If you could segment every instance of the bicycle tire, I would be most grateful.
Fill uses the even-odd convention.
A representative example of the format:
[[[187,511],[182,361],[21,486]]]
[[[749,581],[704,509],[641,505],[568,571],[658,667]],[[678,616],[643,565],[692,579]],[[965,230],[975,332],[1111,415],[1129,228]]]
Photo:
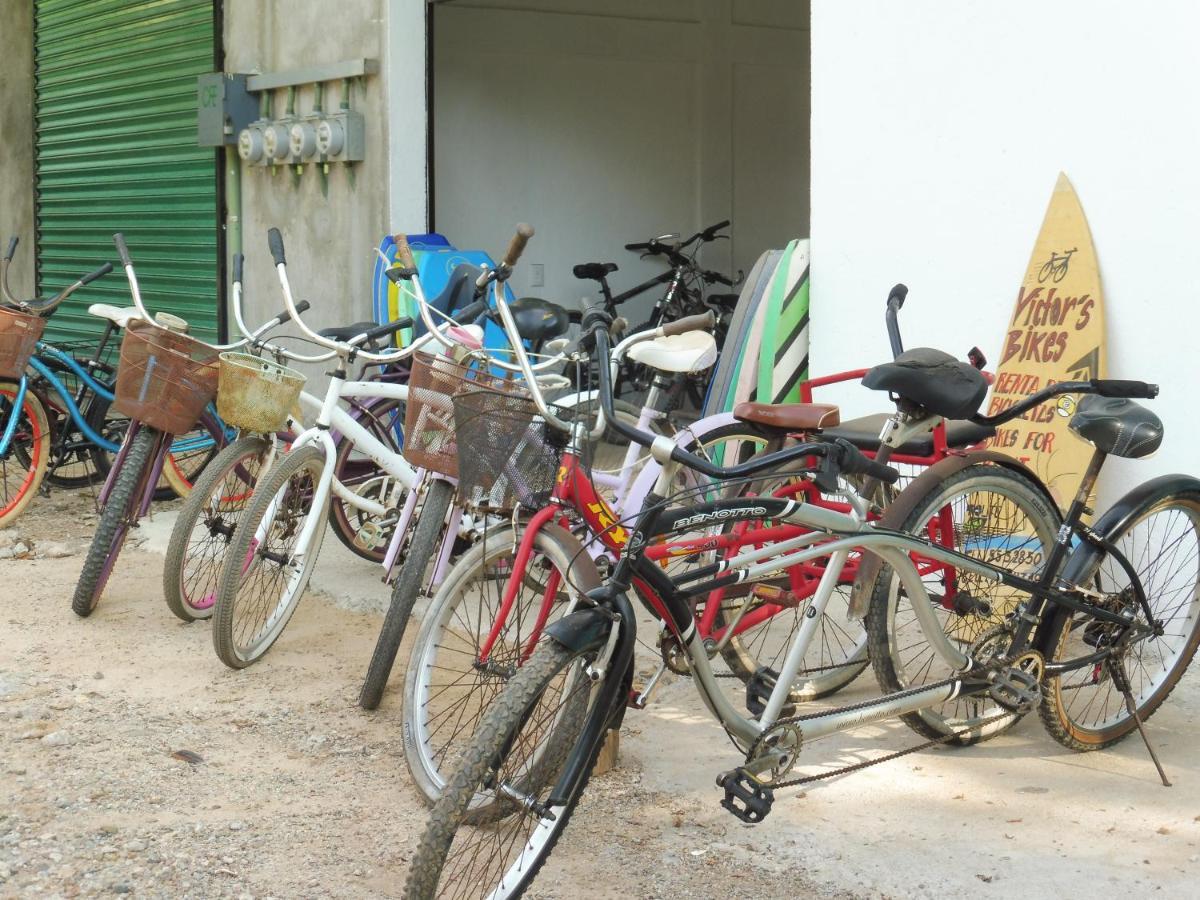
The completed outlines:
[[[1180,628],[1178,647],[1169,664],[1162,658],[1147,665],[1140,654],[1133,669],[1121,662],[1128,675],[1137,713],[1143,722],[1161,707],[1186,671],[1200,643],[1200,586],[1196,561],[1200,551],[1200,494],[1180,493],[1146,505],[1130,517],[1128,526],[1111,540],[1136,569],[1154,614],[1161,610],[1155,604],[1165,598],[1171,617],[1164,622],[1165,633],[1160,637],[1149,637],[1131,645],[1130,651],[1163,646],[1172,634],[1170,626],[1188,606]],[[1047,680],[1039,713],[1047,732],[1062,745],[1076,751],[1099,750],[1115,744],[1136,730],[1136,723],[1114,685],[1111,662],[1101,662],[1093,668],[1075,670]],[[1093,654],[1115,630],[1073,611],[1058,607],[1049,619],[1045,638],[1039,642],[1052,663]],[[1100,557],[1081,582],[1135,609],[1135,619],[1144,621],[1144,613],[1131,598],[1110,589],[1122,583],[1128,586],[1127,576],[1113,562],[1106,570],[1106,559]],[[1163,534],[1170,535],[1171,521],[1144,526],[1151,518],[1177,511],[1188,520],[1181,535],[1168,543]],[[1170,590],[1151,566],[1178,562],[1184,569],[1169,583],[1179,585]],[[1157,536],[1158,543],[1175,549],[1162,553],[1147,545]],[[1088,723],[1079,720],[1092,711],[1106,718]],[[1078,639],[1083,645],[1074,651],[1066,651],[1067,644]],[[1139,527],[1144,545],[1138,550]]]
[[[488,781],[506,783],[504,767],[531,743],[521,738],[521,732],[530,722],[539,723],[538,705],[556,677],[584,658],[584,653],[573,653],[553,641],[545,641],[521,669],[486,714],[447,787],[434,806],[412,860],[403,895],[411,900],[430,900],[435,896],[459,832],[468,841],[476,833],[487,832],[486,845],[517,852],[516,863],[502,862],[497,877],[512,875],[512,880],[494,885],[496,876],[484,880],[478,896],[519,896],[531,883],[550,856],[590,780],[599,746],[595,747],[585,771],[562,806],[539,818],[522,841],[515,831],[511,840],[493,838],[495,829],[477,828],[471,822],[470,810],[480,786]],[[517,778],[514,787],[528,794],[537,794],[552,783],[575,741],[559,741],[561,760],[543,758],[535,777]],[[558,733],[573,731],[577,736],[591,716],[610,714],[592,703],[576,721],[568,714],[550,725]],[[515,802],[507,801],[514,813],[501,821],[521,826],[529,811],[517,810]],[[479,872],[479,853],[471,854],[465,850],[463,856],[470,855],[471,875]],[[500,771],[493,771],[498,759]]]
[[[145,481],[154,458],[154,452],[160,445],[163,435],[156,430],[143,425],[135,434],[103,509],[77,584],[72,601],[72,609],[79,617],[88,617],[95,610],[131,527],[135,506],[140,504],[144,493]]]
[[[381,533],[374,547],[365,547],[360,540],[362,513],[349,508],[335,493],[330,500],[330,521],[337,538],[347,549],[370,562],[382,563],[386,555],[391,533]],[[358,485],[376,481],[374,497],[385,502],[391,489],[393,479],[384,473],[371,460],[357,461],[351,458],[354,448],[352,441],[343,439],[338,444],[333,477],[352,490]],[[404,402],[392,399],[386,399],[376,404],[367,405],[362,412],[354,409],[353,417],[386,446],[399,454],[401,450],[389,424],[403,426]],[[390,420],[388,416],[398,416],[400,421]],[[362,471],[351,471],[351,467],[361,467]],[[352,521],[352,516],[359,518],[359,525]]]
[[[448,574],[424,616],[405,671],[403,722],[405,758],[415,787],[430,805],[441,795],[450,773],[443,768],[454,763],[472,731],[467,713],[474,713],[475,722],[503,688],[504,676],[474,667],[481,644],[491,630],[507,579],[504,564],[509,561],[522,532],[507,528],[489,533],[460,558]],[[517,659],[529,633],[550,581],[539,581],[539,569],[554,567],[566,589],[561,603],[557,600],[546,619],[547,625],[572,608],[571,601],[602,585],[595,563],[574,537],[557,525],[544,525],[534,537],[533,550],[526,571],[534,573],[524,581],[496,645],[506,663]],[[455,723],[445,744],[434,744],[435,721]],[[470,647],[471,662],[461,647]]]
[[[962,526],[953,519],[954,548],[961,552],[989,554],[994,551],[1028,561],[1035,568],[1023,570],[1028,578],[1044,561],[1062,520],[1040,485],[1014,469],[978,461],[943,479],[930,482],[898,530],[911,534],[927,534],[936,515],[958,515],[953,504],[964,498],[960,508],[968,515]],[[881,689],[888,694],[949,676],[955,666],[942,658],[927,638],[892,568],[884,564],[876,577],[866,618],[870,658]],[[1021,716],[995,717],[1003,710],[984,694],[951,699],[935,709],[931,707],[901,716],[908,726],[926,738],[940,739],[957,734],[947,742],[966,747],[1008,730]],[[942,617],[944,632],[965,651],[990,630],[1003,624],[1005,614],[1019,602],[1022,596],[982,577],[958,570],[954,577],[971,588],[957,590],[990,604],[990,611],[956,613],[937,603],[935,591],[930,592],[935,613]],[[1018,515],[1010,532],[1000,534],[993,522],[1000,513],[1011,515],[1014,510]],[[991,496],[986,515],[981,517],[969,498]],[[945,570],[926,576],[944,587]],[[1007,559],[988,558],[990,562],[1003,568],[1013,568]],[[1015,534],[1020,536],[1016,547],[1009,546]],[[923,490],[918,481],[910,489]],[[976,728],[972,722],[988,722]]]
[[[163,582],[164,598],[170,611],[182,621],[190,622],[211,617],[215,603],[216,583],[227,550],[235,532],[237,522],[247,507],[262,468],[254,463],[268,453],[272,445],[265,437],[248,434],[226,446],[206,467],[181,508],[172,530],[164,563]]]
[[[27,390],[20,415],[26,423],[24,429],[19,418],[10,448],[0,459],[0,527],[6,527],[17,520],[36,494],[46,474],[51,440],[48,420],[42,400],[36,393]],[[14,411],[13,407],[19,387],[15,382],[0,382],[0,432],[4,429]]]
[[[153,499],[161,501],[176,499],[186,499],[190,494],[195,483],[208,465],[228,442],[223,424],[206,410],[192,429],[185,435],[172,436],[174,442],[198,435],[202,441],[205,433],[212,438],[212,445],[198,450],[180,454],[168,453],[164,462],[163,471]]]
[[[451,482],[439,478],[430,479],[417,524],[413,532],[403,563],[395,580],[389,606],[375,646],[359,696],[359,707],[373,711],[379,706],[415,603],[425,582],[425,574],[430,563],[438,554],[445,532],[446,517],[454,499],[455,487]]]
[[[212,619],[214,651],[224,664],[235,669],[245,668],[262,658],[286,628],[307,586],[328,524],[322,520],[315,529],[310,547],[286,549],[286,563],[279,564],[263,554],[285,555],[278,549],[284,545],[271,542],[266,549],[256,543],[259,529],[268,513],[272,515],[267,534],[269,540],[280,521],[280,510],[274,508],[275,497],[283,492],[281,503],[293,504],[283,510],[284,538],[293,533],[299,537],[311,515],[325,516],[325,511],[313,509],[312,485],[316,484],[324,465],[325,455],[323,447],[307,445],[288,451],[270,470],[256,491],[225,556],[220,575]],[[238,611],[246,606],[268,612],[248,649],[239,644]],[[261,574],[271,577],[273,571],[266,563],[276,565],[279,572],[291,564],[297,552],[304,553],[303,566],[289,577],[281,594],[268,582],[261,592],[257,590]],[[287,518],[293,511],[304,517],[297,525],[295,517]],[[256,596],[241,597],[244,586]],[[268,596],[261,604],[256,600],[259,593]],[[302,478],[298,486],[291,486],[292,478]],[[309,478],[307,489],[303,479]]]

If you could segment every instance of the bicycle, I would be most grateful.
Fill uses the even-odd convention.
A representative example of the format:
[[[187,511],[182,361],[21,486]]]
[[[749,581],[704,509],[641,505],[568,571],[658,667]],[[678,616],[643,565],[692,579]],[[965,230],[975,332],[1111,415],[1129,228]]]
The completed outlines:
[[[1128,398],[1156,396],[1158,387],[1141,382],[1095,379],[1052,385],[1017,405],[1024,411],[1064,393],[1087,393],[1071,426],[1096,449],[1060,530],[1050,535],[1041,564],[1015,569],[867,519],[865,502],[848,488],[851,510],[845,514],[779,498],[758,497],[671,508],[666,504],[674,469],[680,465],[721,480],[756,476],[781,465],[813,461],[812,476],[861,474],[891,482],[898,473],[864,457],[847,444],[812,441],[723,468],[674,447],[608,581],[588,595],[592,605],[553,623],[529,661],[518,669],[483,719],[446,790],[435,806],[410,868],[405,896],[517,896],[532,883],[577,806],[608,728],[621,725],[637,625],[628,591],[640,582],[681,649],[702,699],[745,756],[743,763],[719,776],[724,807],[745,823],[760,822],[770,811],[776,790],[824,776],[790,777],[804,742],[882,719],[914,714],[962,695],[986,698],[1000,721],[1038,710],[1052,737],[1072,749],[1100,749],[1138,730],[1165,784],[1167,780],[1142,726],[1182,675],[1200,642],[1200,480],[1182,475],[1158,477],[1130,491],[1091,527],[1081,524],[1086,502],[1106,456],[1143,457],[1163,439],[1161,421]],[[950,671],[943,679],[842,708],[800,716],[782,716],[800,636],[760,715],[747,719],[719,689],[688,599],[728,584],[757,581],[822,556],[828,558],[813,606],[826,604],[850,553],[859,548],[880,557],[904,588],[923,634]],[[786,541],[739,554],[681,584],[663,574],[646,554],[655,539],[715,517],[796,523],[826,536],[818,543]],[[987,384],[974,368],[936,351],[915,351],[871,371],[863,383],[899,396],[907,417],[931,419],[971,409],[977,421]],[[1003,627],[964,647],[942,632],[917,566],[925,560],[982,576],[996,587],[1023,595]],[[1117,546],[1154,533],[1143,523],[1162,514],[1178,525],[1167,564],[1180,563],[1163,581],[1154,569],[1142,573],[1129,559],[1158,563]],[[584,327],[599,356],[609,352],[607,321],[591,312]],[[1127,668],[1131,651],[1163,648],[1154,669]],[[611,408],[611,380],[601,366],[601,406]],[[945,737],[966,737],[991,723],[977,719]],[[652,446],[651,435],[614,423],[632,441]],[[1073,699],[1084,689],[1095,693],[1090,702]],[[1152,609],[1147,587],[1165,607]]]
[[[1040,284],[1051,278],[1054,283],[1061,282],[1068,272],[1071,257],[1079,248],[1073,248],[1060,254],[1052,251],[1050,257],[1043,265],[1039,271],[1037,279]]]
[[[138,315],[126,322],[114,394],[116,410],[130,418],[129,427],[99,495],[101,515],[72,598],[72,609],[79,617],[89,617],[98,604],[130,529],[148,513],[159,479],[175,445],[175,435],[186,435],[205,415],[205,410],[216,391],[216,359],[219,352],[245,345],[245,340],[226,345],[208,345],[185,335],[186,321],[161,313],[153,320],[143,304],[136,273],[122,233],[113,237]],[[260,328],[260,334],[287,321],[287,315],[278,315]],[[222,425],[212,440],[224,443],[224,429]]]

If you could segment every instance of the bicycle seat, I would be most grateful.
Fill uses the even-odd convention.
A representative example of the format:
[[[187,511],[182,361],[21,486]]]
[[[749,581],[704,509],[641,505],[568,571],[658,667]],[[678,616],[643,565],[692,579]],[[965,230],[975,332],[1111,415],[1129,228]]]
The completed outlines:
[[[1155,413],[1129,399],[1088,395],[1081,399],[1069,424],[1070,429],[1105,453],[1126,458],[1141,458],[1154,452],[1160,446],[1164,431],[1162,422]]]
[[[377,323],[369,321],[342,326],[331,327],[319,330],[318,334],[332,340],[344,343],[359,335],[378,327]]]
[[[518,332],[524,340],[536,343],[558,337],[566,332],[570,324],[568,312],[561,306],[539,298],[523,297],[509,304]]]
[[[88,306],[88,313],[94,316],[107,319],[117,327],[123,329],[127,327],[130,321],[140,319],[140,312],[135,307],[119,308],[111,305],[98,303]]]
[[[609,274],[618,270],[618,266],[614,263],[608,262],[603,263],[591,262],[573,266],[573,273],[576,278],[587,280],[600,280],[604,278]]]
[[[628,358],[635,362],[663,372],[680,373],[700,372],[711,367],[717,360],[718,352],[715,339],[712,334],[702,331],[692,331],[681,334],[664,336],[633,345],[628,352]]]
[[[964,419],[976,414],[987,392],[988,384],[982,374],[968,363],[959,361],[951,355],[932,348],[918,348],[901,353],[894,361],[874,367],[867,372],[861,383],[867,388],[887,391],[934,414],[950,419]]]
[[[840,423],[837,427],[830,428],[823,433],[828,437],[845,439],[861,450],[878,451],[881,444],[880,436],[888,414],[881,413],[862,417]],[[947,444],[951,449],[962,449],[972,446],[994,435],[995,428],[961,420],[946,420],[945,425]],[[893,451],[900,454],[929,457],[935,452],[932,432],[912,437]]]
[[[808,403],[773,404],[750,402],[741,402],[735,406],[733,411],[734,417],[741,421],[760,425],[769,429],[791,432],[801,432],[818,431],[839,425],[840,411],[837,405]]]

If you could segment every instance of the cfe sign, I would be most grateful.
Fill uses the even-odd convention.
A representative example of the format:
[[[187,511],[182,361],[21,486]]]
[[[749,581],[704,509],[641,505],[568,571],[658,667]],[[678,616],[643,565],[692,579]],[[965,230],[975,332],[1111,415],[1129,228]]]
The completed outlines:
[[[1105,339],[1102,295],[1097,259],[1081,204],[1066,176],[1060,173],[1017,298],[1013,314],[1002,345],[987,414],[996,414],[1050,384],[1065,380],[1083,380],[1105,376]],[[1067,428],[1075,403],[1075,397],[1065,396],[1034,409],[999,429],[988,445],[1025,462],[1048,486],[1061,507],[1065,507],[1075,492],[1093,448]]]

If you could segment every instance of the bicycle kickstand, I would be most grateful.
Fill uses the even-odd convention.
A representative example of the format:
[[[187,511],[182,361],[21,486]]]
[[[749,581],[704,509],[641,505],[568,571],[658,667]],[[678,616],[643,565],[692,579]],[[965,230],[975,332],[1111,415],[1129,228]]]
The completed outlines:
[[[1161,779],[1163,786],[1168,787],[1172,786],[1145,729],[1141,718],[1138,714],[1125,668],[1123,660],[1118,659],[1112,670],[1115,685],[1122,693],[1128,710],[1136,725],[1140,735]]]

